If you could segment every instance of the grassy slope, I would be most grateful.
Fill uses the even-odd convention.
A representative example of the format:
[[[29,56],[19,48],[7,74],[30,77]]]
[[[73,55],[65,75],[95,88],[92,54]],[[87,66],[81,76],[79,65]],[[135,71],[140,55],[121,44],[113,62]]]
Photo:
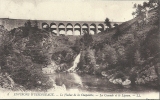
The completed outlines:
[[[119,26],[120,30],[124,33],[123,34],[129,33],[133,34],[135,31],[133,28],[135,24],[135,22],[139,19],[141,18],[137,17],[135,18],[130,20],[123,23]],[[102,32],[102,34],[97,34],[93,35],[93,40],[94,38],[95,43],[98,42],[104,41],[106,38],[111,38],[112,35],[115,34],[116,29],[113,30],[108,32]],[[156,13],[157,9],[155,10],[153,10],[149,12],[149,14],[150,20],[154,18],[154,14]],[[151,24],[149,25],[148,23],[145,27],[145,29],[141,31],[137,31],[140,32],[147,30],[150,30],[151,27],[149,26],[153,24]],[[156,18],[155,20],[157,20]]]

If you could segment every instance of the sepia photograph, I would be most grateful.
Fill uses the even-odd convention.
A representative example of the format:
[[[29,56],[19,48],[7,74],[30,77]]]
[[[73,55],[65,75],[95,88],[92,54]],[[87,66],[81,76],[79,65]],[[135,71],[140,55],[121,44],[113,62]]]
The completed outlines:
[[[159,18],[160,16],[159,0],[0,0],[0,99],[104,99],[108,100],[115,99],[143,99],[147,100],[154,99],[160,99],[160,30],[159,26],[160,22]]]

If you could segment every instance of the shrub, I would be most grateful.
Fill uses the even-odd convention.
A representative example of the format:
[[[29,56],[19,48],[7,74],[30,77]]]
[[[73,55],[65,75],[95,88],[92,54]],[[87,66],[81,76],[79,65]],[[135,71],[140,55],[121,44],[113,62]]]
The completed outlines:
[[[160,41],[159,33],[158,32],[158,28],[154,28],[147,33],[149,34],[146,34],[146,36],[145,40],[141,42],[141,47],[140,52],[143,58],[148,58],[148,57],[156,55],[159,51],[160,49],[159,42],[160,44],[159,40]]]
[[[92,44],[93,40],[92,35],[88,33],[84,33],[83,37],[80,39],[80,43],[81,42],[83,46],[86,46],[82,49],[86,49]]]
[[[125,46],[133,44],[135,40],[134,39],[134,35],[132,34],[126,34],[122,36],[121,36],[118,42],[120,42],[121,45]]]
[[[103,51],[102,59],[104,59],[109,65],[113,65],[117,63],[117,55],[115,49],[110,46],[106,44],[104,47],[102,53]]]
[[[117,40],[120,35],[121,37],[122,33],[123,32],[121,32],[118,24],[114,24],[115,28],[116,28],[116,32],[115,33],[112,37],[113,39]]]
[[[69,66],[70,65],[72,64],[75,56],[75,53],[70,49],[67,49],[53,53],[52,57],[52,61],[53,60],[57,63],[55,64],[60,64],[58,65],[65,63]]]
[[[104,60],[102,58],[102,54],[103,54],[101,50],[98,50],[96,54],[95,53],[96,57],[96,60],[97,64],[101,64]]]
[[[89,66],[93,68],[94,71],[96,68],[96,62],[95,55],[95,51],[91,49],[88,49],[87,52],[86,57],[87,57],[86,61],[87,59],[86,63],[87,62]]]
[[[140,52],[137,50],[136,50],[134,58],[135,65],[141,65],[143,63]]]

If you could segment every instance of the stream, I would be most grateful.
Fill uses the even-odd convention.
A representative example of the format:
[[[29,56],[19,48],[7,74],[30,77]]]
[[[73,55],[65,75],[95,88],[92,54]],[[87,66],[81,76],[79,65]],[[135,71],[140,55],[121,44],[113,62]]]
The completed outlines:
[[[53,80],[55,82],[56,86],[65,86],[66,90],[75,89],[79,90],[77,91],[95,92],[133,92],[131,93],[136,92],[134,93],[141,92],[150,92],[152,91],[155,92],[159,91],[157,90],[152,87],[141,85],[129,86],[131,85],[125,86],[123,86],[118,84],[114,84],[110,82],[109,81],[106,77],[99,76],[86,74],[80,74],[76,73],[76,70],[75,70],[80,60],[81,52],[75,57],[75,60],[73,62],[73,66],[71,67],[65,72],[56,73],[48,74],[52,81]]]
[[[78,89],[79,91],[94,92],[134,92],[132,93],[141,92],[149,92],[154,91],[152,92],[156,92],[159,90],[157,90],[152,87],[145,86],[139,85],[133,86],[135,87],[129,86],[131,87],[125,87],[121,85],[117,85],[110,82],[109,82],[107,78],[93,75],[84,74],[70,73],[63,72],[61,73],[50,74],[49,77],[53,79],[54,80],[55,80],[56,85],[61,86],[64,84],[65,85],[67,90],[74,89]]]

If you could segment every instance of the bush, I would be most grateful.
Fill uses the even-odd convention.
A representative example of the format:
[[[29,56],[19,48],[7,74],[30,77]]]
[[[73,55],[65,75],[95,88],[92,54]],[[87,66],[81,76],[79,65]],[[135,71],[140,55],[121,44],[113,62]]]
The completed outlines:
[[[159,52],[160,48],[159,43],[160,45],[160,39],[158,31],[158,28],[154,28],[147,33],[149,34],[146,34],[146,36],[145,40],[141,42],[141,47],[140,52],[143,58],[147,58],[151,56],[154,56]]]
[[[126,34],[120,37],[118,43],[119,41],[121,46],[122,45],[126,47],[128,45],[132,45],[133,44],[135,40],[134,39],[134,35],[132,34]]]
[[[95,51],[91,49],[88,49],[86,54],[86,58],[87,66],[88,64],[91,68],[90,67],[91,71],[95,71],[96,69],[96,62],[95,55]]]
[[[123,65],[127,67],[132,67],[134,64],[134,55],[137,49],[136,47],[138,46],[134,43],[134,44],[127,46],[128,47],[124,50],[126,51],[125,55],[127,60],[125,64]]]
[[[124,46],[119,46],[114,49],[116,49],[118,62],[117,62],[119,66],[124,66],[125,65],[127,61],[126,56],[126,51]]]
[[[110,65],[115,65],[117,62],[117,55],[115,49],[110,46],[106,44],[104,47],[102,53],[103,51],[102,59],[106,60],[104,61],[106,62]]]
[[[80,40],[80,41],[84,47],[83,49],[86,49],[92,44],[93,40],[92,35],[88,33],[85,32],[83,36]]]
[[[71,66],[74,60],[75,56],[75,52],[74,52],[70,49],[67,49],[53,53],[52,58],[53,62],[54,60],[56,64],[60,65],[61,64],[65,64],[63,63],[67,64],[68,67]]]
[[[22,67],[15,72],[14,71],[14,76],[12,76],[12,77],[16,83],[17,83],[23,86],[27,89],[34,89],[38,88],[44,90],[51,88],[53,86],[51,81],[49,81],[49,77],[42,73],[42,72],[41,68],[37,68],[41,65],[38,65],[34,64],[32,68],[29,69],[29,68]]]
[[[104,59],[102,59],[102,54],[103,54],[101,50],[98,50],[96,54],[95,53],[96,59],[97,64],[99,64],[103,63]]]
[[[112,37],[113,39],[118,40],[118,37],[122,35],[122,32],[121,32],[118,24],[114,24],[115,28],[116,28],[116,32],[115,33]]]
[[[143,62],[139,51],[137,50],[136,50],[134,58],[135,65],[138,66],[142,64]]]

